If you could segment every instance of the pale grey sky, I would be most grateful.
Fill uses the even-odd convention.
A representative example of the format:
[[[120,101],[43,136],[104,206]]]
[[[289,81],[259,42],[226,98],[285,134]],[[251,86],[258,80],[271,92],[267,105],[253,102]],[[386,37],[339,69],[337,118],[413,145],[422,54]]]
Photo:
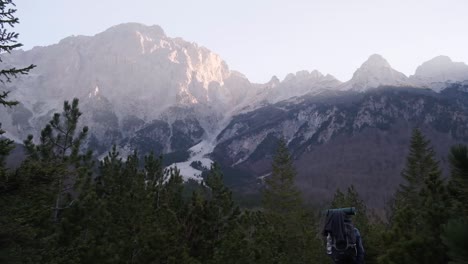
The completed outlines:
[[[396,69],[408,75],[413,74],[418,65],[438,55],[448,55],[455,61],[468,62],[468,0],[290,0],[286,1],[268,0],[164,0],[16,0],[20,24],[15,28],[20,34],[20,40],[27,50],[38,45],[50,45],[69,35],[94,35],[114,25],[126,22],[138,22],[149,25],[159,24],[169,37],[180,37],[206,47],[219,54],[232,69],[242,72],[253,82],[267,82],[273,74],[282,79],[287,73],[299,71],[316,69],[325,74],[329,73],[343,81],[348,80],[356,69],[373,53],[381,54]]]

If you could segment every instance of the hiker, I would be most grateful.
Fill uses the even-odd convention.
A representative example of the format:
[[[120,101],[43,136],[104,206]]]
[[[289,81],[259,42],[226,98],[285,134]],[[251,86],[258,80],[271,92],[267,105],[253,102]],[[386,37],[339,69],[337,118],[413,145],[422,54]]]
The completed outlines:
[[[351,215],[346,214],[343,210],[328,210],[326,223],[322,234],[327,238],[327,252],[333,260],[335,264],[364,264],[364,250],[360,233],[358,229],[354,227],[351,219]]]

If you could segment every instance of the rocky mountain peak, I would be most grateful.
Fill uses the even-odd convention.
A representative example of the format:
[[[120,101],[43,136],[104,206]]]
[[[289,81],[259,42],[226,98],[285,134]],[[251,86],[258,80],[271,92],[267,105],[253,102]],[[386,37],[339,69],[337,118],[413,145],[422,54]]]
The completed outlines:
[[[425,62],[416,69],[415,74],[411,78],[416,81],[427,82],[427,83],[436,82],[452,82],[463,81],[468,80],[468,65],[462,62],[453,62],[450,57],[446,56],[438,56],[426,62]]]
[[[306,70],[302,70],[295,73],[290,73],[285,77],[284,82],[299,82],[303,81],[314,82],[319,80],[325,76],[320,72],[318,70],[314,70],[310,72]]]
[[[371,69],[371,70],[379,68],[391,68],[390,64],[388,62],[384,57],[379,54],[372,54],[361,66],[360,68],[363,69]]]
[[[387,60],[382,57],[383,56],[377,54],[373,54],[357,69],[353,75],[352,79],[342,85],[340,89],[345,90],[365,91],[371,88],[375,88],[386,85],[391,86],[403,86],[408,84],[408,78],[404,74],[393,69],[390,65]]]
[[[210,110],[214,114],[225,112],[234,107],[249,90],[250,84],[246,78],[239,74],[233,74],[220,56],[205,48],[179,38],[169,38],[159,26],[148,26],[136,23],[127,23],[115,26],[93,36],[71,36],[54,45],[37,48],[19,53],[13,53],[2,57],[7,64],[16,65],[32,63],[39,65],[30,74],[10,84],[12,97],[22,102],[25,108],[39,116],[59,110],[64,101],[76,97],[85,105],[99,95],[100,100],[109,102],[109,106],[103,107],[112,113],[120,122],[130,116],[148,123],[156,119],[171,107],[193,107]],[[83,115],[89,115],[89,127],[95,127],[92,115],[96,114],[91,109]],[[21,132],[12,125],[12,134],[31,133],[23,128]]]
[[[163,29],[158,25],[154,25],[148,26],[140,23],[130,22],[128,23],[124,23],[113,26],[103,32],[98,34],[99,35],[115,35],[132,33],[139,32],[146,34],[150,36],[157,36],[162,37],[166,36],[166,35]]]
[[[270,80],[267,84],[267,85],[274,86],[278,85],[280,82],[279,78],[275,75],[273,76],[272,76]]]

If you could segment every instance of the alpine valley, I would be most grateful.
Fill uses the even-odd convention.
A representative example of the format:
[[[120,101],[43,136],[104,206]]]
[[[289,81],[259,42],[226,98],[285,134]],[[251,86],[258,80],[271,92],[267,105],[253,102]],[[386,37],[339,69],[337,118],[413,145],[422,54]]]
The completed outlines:
[[[136,148],[141,155],[149,152],[164,153],[168,166],[177,166],[186,179],[201,179],[202,172],[213,161],[219,162],[225,174],[225,182],[238,193],[245,195],[258,193],[263,178],[269,175],[271,168],[271,158],[278,138],[284,137],[293,156],[297,171],[297,184],[308,200],[331,196],[337,188],[343,189],[353,184],[370,206],[379,207],[387,201],[400,182],[400,172],[404,166],[412,129],[418,126],[431,141],[444,170],[448,168],[447,155],[450,146],[457,143],[468,143],[468,65],[440,56],[421,64],[412,76],[406,76],[391,67],[381,55],[371,55],[354,74],[351,80],[343,83],[330,75],[325,75],[316,70],[289,74],[283,81],[274,76],[267,84],[251,83],[244,75],[230,69],[220,56],[205,48],[179,38],[169,38],[160,27],[129,23],[115,26],[94,36],[71,36],[53,45],[14,52],[1,58],[5,64],[14,66],[36,64],[36,68],[29,74],[6,84],[11,93],[8,97],[21,102],[19,106],[0,112],[1,122],[7,136],[20,143],[31,133],[37,138],[41,129],[51,118],[54,112],[60,112],[64,101],[78,97],[83,114],[80,123],[90,127],[90,137],[87,144],[95,150],[97,157],[105,155],[114,143],[125,156]]]

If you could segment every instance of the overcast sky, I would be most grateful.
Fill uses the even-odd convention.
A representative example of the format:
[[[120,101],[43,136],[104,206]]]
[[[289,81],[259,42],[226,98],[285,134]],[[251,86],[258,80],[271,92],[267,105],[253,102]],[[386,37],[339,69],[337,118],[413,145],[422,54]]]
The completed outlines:
[[[126,22],[138,22],[149,25],[159,24],[169,37],[180,37],[204,46],[221,55],[230,67],[243,73],[253,82],[266,82],[275,74],[282,80],[287,73],[314,69],[331,74],[343,81],[348,80],[356,69],[373,53],[381,54],[396,69],[408,75],[413,74],[418,65],[438,55],[448,55],[455,61],[468,62],[468,0],[289,0],[285,1],[269,0],[131,0],[16,0],[20,24],[15,28],[25,49],[56,43],[62,38],[72,35],[94,35],[114,25]]]

